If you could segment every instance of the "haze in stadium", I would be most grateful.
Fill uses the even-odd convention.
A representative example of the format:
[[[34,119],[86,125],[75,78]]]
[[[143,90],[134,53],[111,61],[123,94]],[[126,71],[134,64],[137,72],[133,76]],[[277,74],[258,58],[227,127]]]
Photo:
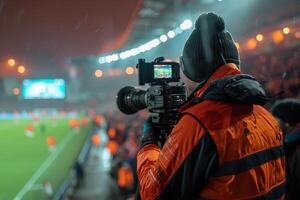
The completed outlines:
[[[119,110],[116,99],[121,88],[128,86],[135,87],[137,93],[147,89],[150,85],[139,85],[140,58],[149,63],[160,57],[164,57],[164,62],[179,64],[185,43],[195,27],[195,22],[200,14],[206,12],[214,12],[223,17],[228,31],[232,34],[236,46],[240,55],[242,73],[253,75],[272,100],[263,107],[271,111],[275,101],[288,98],[300,100],[300,2],[296,0],[131,0],[116,1],[102,0],[40,0],[0,0],[0,200],[42,200],[46,199],[103,200],[139,199],[139,179],[137,175],[137,155],[140,150],[140,146],[144,123],[150,116],[149,107],[141,106],[128,116]],[[155,78],[164,80],[175,76],[173,72],[175,64],[157,64],[154,70]],[[135,90],[128,89],[127,103],[130,108],[131,95]],[[145,99],[142,95],[135,101],[151,101],[151,97]],[[151,76],[148,70],[146,78]],[[157,81],[150,87],[155,87]]]

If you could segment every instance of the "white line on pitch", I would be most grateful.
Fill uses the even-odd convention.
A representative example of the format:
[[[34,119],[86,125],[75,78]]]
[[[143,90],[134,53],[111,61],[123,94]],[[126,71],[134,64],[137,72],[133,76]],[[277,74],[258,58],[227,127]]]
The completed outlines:
[[[64,138],[64,139],[56,150],[49,156],[35,173],[29,180],[25,185],[15,197],[14,200],[21,200],[26,193],[30,190],[32,186],[45,171],[51,164],[56,158],[57,156],[64,147],[69,140],[70,140],[73,135],[72,133],[69,133],[67,137]]]

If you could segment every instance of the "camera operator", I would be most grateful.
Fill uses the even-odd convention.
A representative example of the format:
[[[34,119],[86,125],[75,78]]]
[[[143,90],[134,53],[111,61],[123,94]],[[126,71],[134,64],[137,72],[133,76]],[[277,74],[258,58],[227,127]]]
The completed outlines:
[[[234,42],[229,32],[225,30],[224,20],[219,16],[213,13],[205,13],[200,15],[195,24],[195,28],[186,42],[181,59],[181,65],[183,73],[186,77],[184,81],[187,88],[190,92],[190,96],[187,101],[180,109],[181,117],[171,132],[162,148],[159,148],[158,129],[149,119],[145,122],[141,140],[141,147],[137,157],[140,198],[144,200],[157,199],[250,199],[254,198],[263,199],[279,199],[284,197],[285,171],[282,133],[278,123],[274,117],[261,106],[269,100],[260,85],[253,77],[241,73],[239,54]]]

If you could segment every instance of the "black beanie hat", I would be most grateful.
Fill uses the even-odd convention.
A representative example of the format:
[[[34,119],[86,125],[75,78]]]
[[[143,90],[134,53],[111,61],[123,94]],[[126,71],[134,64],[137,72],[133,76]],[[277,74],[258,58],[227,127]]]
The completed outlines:
[[[272,106],[271,111],[274,116],[282,120],[283,121],[288,123],[293,126],[300,122],[300,100],[298,99],[286,98],[288,99],[280,100],[276,101],[274,105]]]
[[[239,54],[234,41],[230,33],[225,30],[225,24],[223,18],[219,16],[214,13],[204,13],[199,16],[195,24],[195,28],[188,39],[184,47],[183,52],[182,60],[183,68],[183,73],[190,79],[197,82],[201,82],[208,79],[217,68],[227,63],[235,63],[239,68],[240,61]]]

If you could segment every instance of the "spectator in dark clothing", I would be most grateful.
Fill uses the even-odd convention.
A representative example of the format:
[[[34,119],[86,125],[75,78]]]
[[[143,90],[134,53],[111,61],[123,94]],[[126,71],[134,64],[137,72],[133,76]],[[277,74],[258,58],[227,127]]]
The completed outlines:
[[[80,186],[84,178],[84,170],[82,164],[77,161],[75,164],[75,170],[78,182],[77,183],[77,187],[81,187]]]
[[[284,144],[286,156],[286,199],[290,200],[299,199],[300,195],[300,189],[299,191],[300,185],[300,99],[283,99],[285,100],[280,100],[276,102],[272,108],[272,112],[274,116],[276,116],[279,120],[285,133]]]

